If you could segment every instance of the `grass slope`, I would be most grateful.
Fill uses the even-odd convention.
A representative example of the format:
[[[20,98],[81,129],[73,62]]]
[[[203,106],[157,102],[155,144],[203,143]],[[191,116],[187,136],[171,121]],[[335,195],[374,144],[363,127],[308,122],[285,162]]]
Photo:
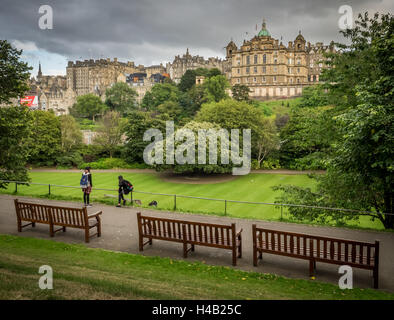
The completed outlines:
[[[0,235],[0,299],[394,299],[394,295],[370,289],[341,290],[335,285],[303,280],[294,280],[268,274],[240,271],[227,267],[216,267],[198,263],[189,263],[185,261],[176,261],[166,258],[149,257],[87,248],[82,245],[73,245],[47,240]],[[42,290],[37,286],[41,275],[37,272],[41,265],[50,265],[53,270],[53,290]]]
[[[95,188],[117,189],[117,175],[122,174],[124,178],[132,182],[136,191],[141,191],[202,197],[232,200],[273,203],[278,193],[273,191],[271,187],[280,184],[290,184],[314,188],[314,181],[306,175],[262,174],[257,173],[239,177],[234,180],[213,184],[190,184],[174,183],[163,181],[156,173],[136,173],[102,172],[96,174],[93,169],[93,184]],[[227,203],[227,216],[268,220],[281,220],[281,210],[275,206],[231,203]],[[224,209],[225,205],[223,201],[213,201],[197,199],[176,198],[177,211],[224,215]],[[81,174],[74,172],[29,172],[33,182],[72,186],[78,186]],[[174,210],[174,197],[170,196],[150,195],[134,193],[133,198],[142,200],[143,206],[147,206],[150,201],[154,200],[158,201],[158,208],[162,210]],[[82,193],[80,189],[63,188],[51,186],[51,198],[65,200],[82,201]],[[25,186],[19,185],[17,194],[38,197],[48,197],[48,186],[39,186],[35,185]],[[102,191],[93,189],[91,196],[93,202],[97,201],[114,205],[117,201],[117,192]],[[379,221],[371,222],[367,217],[362,217],[358,223],[354,221],[353,226],[376,229],[384,229]],[[10,184],[6,190],[0,189],[0,193],[13,193],[16,185]],[[285,208],[282,215],[284,220],[292,221]],[[105,197],[106,194],[112,194],[114,198]]]

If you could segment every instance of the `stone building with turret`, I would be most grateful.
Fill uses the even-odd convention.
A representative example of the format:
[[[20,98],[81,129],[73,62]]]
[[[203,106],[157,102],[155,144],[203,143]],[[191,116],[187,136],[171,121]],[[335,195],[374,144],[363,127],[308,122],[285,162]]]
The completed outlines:
[[[250,97],[258,99],[265,99],[286,98],[301,95],[304,87],[318,82],[320,73],[325,66],[323,53],[335,50],[332,42],[329,46],[324,46],[321,42],[314,45],[306,42],[300,31],[294,41],[289,41],[287,46],[272,37],[266,26],[264,21],[260,32],[250,40],[244,40],[243,44],[238,48],[236,44],[232,41],[226,46],[226,58],[232,70],[227,75],[231,85],[241,84],[248,86],[251,90]]]
[[[225,66],[226,62],[221,59],[213,57],[206,59],[201,56],[192,56],[189,52],[189,48],[183,56],[177,55],[172,63],[167,63],[166,68],[167,72],[172,80],[176,83],[179,83],[182,77],[187,70],[194,70],[200,68],[205,68],[209,69],[216,68],[220,70],[220,71],[224,73]]]
[[[67,87],[72,89],[75,93],[78,96],[90,93],[96,94],[104,100],[106,89],[118,81],[119,76],[123,74],[130,74],[144,70],[144,66],[137,66],[132,62],[119,62],[116,57],[112,62],[108,57],[108,59],[76,61],[76,62],[69,61],[66,69]]]

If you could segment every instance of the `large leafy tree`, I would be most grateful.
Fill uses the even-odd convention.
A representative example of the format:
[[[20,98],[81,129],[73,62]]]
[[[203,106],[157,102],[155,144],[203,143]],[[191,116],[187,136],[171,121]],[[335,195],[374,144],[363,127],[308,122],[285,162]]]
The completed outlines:
[[[230,86],[228,81],[225,76],[221,75],[217,75],[209,78],[204,81],[204,83],[205,95],[208,101],[213,102],[218,102],[229,97],[226,91],[229,87]]]
[[[214,123],[227,130],[236,129],[251,129],[252,139],[252,155],[260,164],[273,151],[278,149],[279,145],[279,140],[277,134],[275,125],[273,121],[266,118],[260,108],[254,106],[244,101],[239,102],[231,99],[226,99],[217,103],[215,102],[204,104],[196,116],[196,121],[203,122],[209,122]]]
[[[31,133],[29,137],[29,157],[28,161],[33,164],[42,165],[53,165],[61,149],[61,125],[58,117],[55,116],[53,112],[37,110],[32,112],[33,121],[32,126]]]
[[[78,118],[88,118],[94,121],[97,116],[103,115],[108,108],[101,100],[99,97],[93,94],[88,94],[77,97],[76,102],[70,110],[70,113],[74,116]]]
[[[59,117],[61,129],[61,150],[66,153],[70,152],[74,149],[78,148],[82,143],[82,133],[77,122],[73,116],[69,115],[63,115]]]
[[[125,123],[121,117],[119,112],[113,111],[108,111],[101,119],[99,128],[97,130],[97,135],[95,139],[94,138],[94,143],[100,145],[104,150],[108,152],[111,158],[112,158],[114,152],[117,146],[119,146],[122,142],[122,136],[124,132]]]
[[[127,84],[122,82],[118,82],[111,87],[107,89],[105,94],[106,98],[105,103],[109,106],[110,110],[118,112],[122,114],[125,114],[136,107],[136,100],[137,92]]]
[[[195,70],[190,70],[189,68],[182,77],[180,82],[178,86],[181,91],[186,92],[192,88],[195,84],[196,80],[196,75],[197,75]]]
[[[29,180],[26,166],[26,162],[29,154],[29,146],[27,142],[31,133],[32,125],[32,116],[27,107],[10,107],[8,108],[0,108],[0,179],[4,180],[27,181]],[[7,184],[0,181],[0,188],[4,188]]]
[[[165,133],[166,125],[164,120],[152,117],[149,113],[138,111],[133,111],[128,117],[128,121],[125,127],[126,142],[124,152],[124,156],[127,162],[132,163],[136,162],[140,163],[144,162],[143,156],[143,152],[145,148],[150,142],[143,141],[143,137],[145,132],[149,129],[158,129]]]
[[[239,84],[237,84],[232,87],[232,98],[238,101],[248,101],[250,100],[249,95],[250,91],[251,91],[248,86]]]
[[[292,188],[286,193],[295,201],[307,197],[318,204],[320,200],[328,205],[368,211],[373,213],[363,213],[381,221],[385,228],[394,228],[393,204],[394,200],[394,106],[393,102],[394,88],[394,63],[394,20],[391,14],[380,15],[376,14],[371,18],[366,13],[359,16],[354,28],[341,32],[351,43],[347,45],[341,44],[337,46],[343,49],[340,53],[331,55],[331,62],[332,68],[324,74],[330,86],[330,95],[337,99],[341,112],[336,118],[341,136],[336,144],[334,156],[330,163],[327,175],[319,180],[318,191],[315,195],[309,190]],[[355,213],[348,216],[357,219],[360,214]],[[303,209],[306,218],[310,211]],[[290,209],[294,212],[298,209]],[[319,215],[324,214],[321,210]]]
[[[192,121],[177,130],[189,129],[192,135],[190,140],[176,141],[174,145],[175,152],[178,152],[178,148],[182,147],[189,150],[189,156],[193,154],[194,163],[179,164],[176,160],[174,164],[166,164],[165,155],[166,157],[166,140],[157,143],[157,147],[163,149],[164,164],[157,164],[153,166],[160,171],[170,170],[176,173],[194,173],[192,174],[201,173],[207,174],[220,173],[231,173],[233,165],[230,158],[229,164],[221,164],[221,139],[217,137],[214,133],[209,131],[210,129],[217,131],[221,128],[216,124],[208,122],[200,122]],[[198,142],[199,130],[205,130],[207,138],[205,142],[205,164],[198,164],[203,158],[204,153],[200,149]],[[209,155],[212,150],[212,146],[210,146],[210,139],[217,138],[217,164],[209,164]]]
[[[179,100],[180,91],[176,85],[168,83],[161,84],[157,84],[152,87],[151,91],[147,92],[144,97],[142,101],[141,106],[147,110],[154,111],[160,105],[164,103],[169,101],[178,102]]]
[[[332,150],[332,146],[338,138],[338,128],[333,119],[336,114],[335,108],[329,106],[321,107],[303,107],[299,106],[291,109],[289,120],[280,132],[281,145],[280,156],[281,164],[292,169],[325,169],[327,165],[327,160]]]
[[[32,68],[26,63],[19,60],[22,53],[22,50],[18,50],[12,47],[12,45],[6,40],[0,40],[0,104],[7,104],[11,102],[11,99],[21,97],[29,89],[27,82],[30,76],[29,72]]]

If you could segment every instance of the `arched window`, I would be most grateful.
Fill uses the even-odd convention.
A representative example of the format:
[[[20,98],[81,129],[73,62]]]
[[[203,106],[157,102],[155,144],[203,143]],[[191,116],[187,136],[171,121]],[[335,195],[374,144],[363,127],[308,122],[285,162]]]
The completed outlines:
[[[254,64],[257,64],[258,62],[258,56],[256,55],[254,55]]]
[[[264,54],[263,57],[263,62],[265,65],[266,61],[266,54]]]

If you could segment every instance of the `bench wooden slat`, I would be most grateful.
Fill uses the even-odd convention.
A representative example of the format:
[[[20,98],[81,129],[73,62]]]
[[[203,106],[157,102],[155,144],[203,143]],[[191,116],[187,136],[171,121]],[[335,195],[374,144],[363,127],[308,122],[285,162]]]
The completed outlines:
[[[18,231],[21,232],[23,228],[28,225],[23,226],[21,221],[27,221],[31,222],[29,225],[35,226],[35,223],[49,224],[50,228],[50,235],[53,236],[57,231],[61,230],[66,231],[66,227],[70,227],[82,229],[85,229],[85,241],[88,242],[90,237],[89,232],[90,228],[95,227],[97,228],[97,235],[101,237],[101,220],[99,216],[102,214],[102,211],[88,217],[88,214],[86,208],[72,208],[66,207],[20,201],[17,199],[14,200],[17,217]],[[91,227],[87,221],[91,218],[96,218],[96,223],[91,225]],[[61,229],[55,230],[53,226],[61,226]]]
[[[259,258],[262,258],[262,252],[309,260],[310,262],[310,273],[314,275],[314,270],[316,262],[322,262],[342,265],[347,264],[353,267],[365,269],[373,270],[374,282],[374,288],[378,287],[379,244],[379,241],[375,241],[375,244],[357,241],[317,236],[285,232],[276,230],[258,228],[254,224],[252,229],[253,235],[253,263],[257,266],[257,253],[260,253]]]
[[[187,258],[187,252],[191,250],[193,251],[195,245],[199,245],[225,249],[229,249],[233,251],[233,264],[236,264],[236,252],[238,247],[239,256],[241,256],[241,238],[237,239],[236,240],[235,225],[229,226],[216,224],[200,223],[191,221],[168,219],[142,216],[141,213],[137,213],[139,236],[139,247],[141,251],[146,244],[152,244],[152,239],[165,240],[183,243],[184,255]],[[144,243],[144,238],[148,238],[150,240]],[[187,249],[187,244],[191,245],[191,249]],[[230,237],[230,230],[232,230],[232,234]]]

